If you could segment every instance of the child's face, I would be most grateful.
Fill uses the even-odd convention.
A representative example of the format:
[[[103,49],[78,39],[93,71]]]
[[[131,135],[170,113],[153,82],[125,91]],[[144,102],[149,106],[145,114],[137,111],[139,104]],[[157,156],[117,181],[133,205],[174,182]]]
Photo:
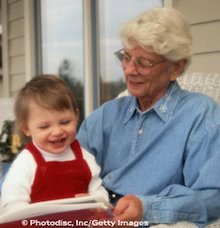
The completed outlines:
[[[40,106],[34,102],[30,102],[29,108],[28,119],[26,125],[23,130],[26,135],[32,138],[32,139],[38,147],[48,152],[56,154],[61,153],[66,149],[75,138],[77,126],[78,116],[72,110],[68,110],[59,111],[47,109]]]

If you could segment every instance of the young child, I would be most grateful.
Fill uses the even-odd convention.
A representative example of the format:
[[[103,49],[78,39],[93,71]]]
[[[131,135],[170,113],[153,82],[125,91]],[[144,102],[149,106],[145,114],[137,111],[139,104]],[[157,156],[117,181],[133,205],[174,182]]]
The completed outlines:
[[[2,187],[2,203],[4,207],[12,207],[42,201],[58,199],[79,196],[83,194],[98,194],[104,196],[107,201],[108,196],[106,191],[102,186],[99,176],[100,168],[96,163],[94,157],[80,146],[79,142],[75,138],[79,115],[79,111],[72,93],[62,79],[52,75],[43,75],[34,78],[23,87],[18,94],[15,104],[15,108],[16,126],[23,142],[28,143],[25,147],[14,161],[6,177]]]

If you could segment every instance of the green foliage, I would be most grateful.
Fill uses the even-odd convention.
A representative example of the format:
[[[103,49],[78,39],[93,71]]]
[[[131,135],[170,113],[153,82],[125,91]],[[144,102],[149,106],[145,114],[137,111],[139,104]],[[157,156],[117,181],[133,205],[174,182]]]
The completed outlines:
[[[7,120],[3,122],[2,130],[0,136],[0,154],[2,157],[2,161],[7,162],[12,162],[15,158],[17,155],[17,154],[22,147],[21,142],[20,144],[20,139],[18,135],[14,134],[14,121],[12,120]]]

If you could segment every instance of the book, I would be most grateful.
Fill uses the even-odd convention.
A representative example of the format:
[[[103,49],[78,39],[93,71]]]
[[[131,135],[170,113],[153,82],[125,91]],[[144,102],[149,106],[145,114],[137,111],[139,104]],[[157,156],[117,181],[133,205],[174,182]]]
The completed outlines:
[[[71,227],[87,227],[95,224],[88,224],[88,222],[93,223],[106,219],[110,219],[112,216],[112,206],[103,197],[96,195],[88,195],[86,196],[46,201],[29,204],[21,207],[12,208],[8,210],[1,209],[0,214],[0,228],[15,227],[34,227],[34,223],[38,223],[45,227],[49,227],[54,226],[58,227],[67,226],[69,222]]]

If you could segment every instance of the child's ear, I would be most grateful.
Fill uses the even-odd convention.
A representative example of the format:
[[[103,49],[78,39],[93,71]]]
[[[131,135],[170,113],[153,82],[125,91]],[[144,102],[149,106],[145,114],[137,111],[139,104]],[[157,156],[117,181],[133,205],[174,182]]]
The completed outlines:
[[[30,131],[27,125],[26,124],[22,126],[22,130],[24,134],[28,137],[30,137]]]

